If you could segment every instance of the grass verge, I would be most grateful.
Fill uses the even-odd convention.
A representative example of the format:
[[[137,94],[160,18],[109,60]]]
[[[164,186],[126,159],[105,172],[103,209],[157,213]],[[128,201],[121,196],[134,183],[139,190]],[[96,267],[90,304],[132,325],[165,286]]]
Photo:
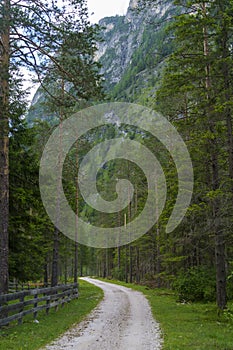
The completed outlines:
[[[149,289],[147,287],[110,280],[103,280],[105,281],[126,286],[144,293],[150,303],[154,317],[160,324],[164,340],[163,350],[233,350],[233,303],[229,303],[229,310],[225,312],[219,317],[217,313],[217,309],[214,303],[202,304],[204,303],[194,303],[182,304],[177,302],[175,294],[171,290]]]
[[[36,350],[44,346],[62,334],[75,324],[79,323],[82,320],[92,311],[103,297],[103,293],[101,289],[84,281],[80,280],[79,283],[79,298],[74,300],[67,304],[63,308],[59,308],[57,312],[53,309],[52,309],[47,317],[44,310],[38,314],[38,324],[33,322],[32,317],[26,319],[22,325],[14,325],[0,329],[0,350]]]

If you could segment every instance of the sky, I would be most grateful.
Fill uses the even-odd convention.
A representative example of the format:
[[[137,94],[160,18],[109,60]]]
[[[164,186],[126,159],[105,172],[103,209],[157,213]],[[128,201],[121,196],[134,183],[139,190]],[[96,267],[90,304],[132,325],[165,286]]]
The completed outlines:
[[[129,3],[130,0],[87,0],[90,15],[90,19],[92,23],[96,23],[97,22],[102,18],[110,16],[113,16],[117,14],[121,15],[125,14],[128,7]],[[90,14],[94,12],[93,16]]]
[[[121,15],[126,14],[126,13],[130,0],[87,0],[88,7],[89,11],[89,16],[91,23],[98,23],[99,20],[105,17],[117,15]],[[26,78],[24,85],[25,90],[26,88],[30,87],[30,93],[28,97],[28,99],[30,102],[35,93],[39,85],[40,84],[36,84],[32,86],[30,82],[30,77],[28,71],[25,69],[23,69],[23,72]]]

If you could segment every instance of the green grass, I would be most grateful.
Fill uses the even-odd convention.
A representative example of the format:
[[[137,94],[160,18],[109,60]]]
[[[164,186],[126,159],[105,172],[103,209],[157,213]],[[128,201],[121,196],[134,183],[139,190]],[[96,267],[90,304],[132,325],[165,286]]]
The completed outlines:
[[[38,324],[34,323],[32,315],[24,319],[24,323],[20,326],[16,325],[11,325],[0,330],[0,350],[25,350],[23,349],[34,350],[39,349],[55,339],[75,324],[79,323],[96,306],[103,297],[103,293],[101,289],[81,280],[79,282],[79,298],[67,304],[63,308],[59,308],[57,312],[53,309],[52,309],[47,317],[44,310],[39,313],[37,318],[39,322]]]
[[[233,350],[233,303],[229,303],[229,311],[218,317],[217,309],[214,303],[203,304],[203,303],[182,304],[177,302],[175,294],[172,291],[155,289],[153,290],[146,287],[111,280],[110,282],[122,285],[143,292],[148,299],[150,303],[154,317],[160,324],[164,339],[163,350]]]

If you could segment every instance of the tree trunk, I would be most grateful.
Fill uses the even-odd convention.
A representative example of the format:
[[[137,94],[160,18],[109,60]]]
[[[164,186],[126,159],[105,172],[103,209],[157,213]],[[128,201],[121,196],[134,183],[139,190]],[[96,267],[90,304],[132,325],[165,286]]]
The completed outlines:
[[[158,222],[156,230],[157,242],[157,252],[156,269],[156,273],[158,277],[157,278],[157,285],[159,289],[161,286],[161,279],[160,275],[161,271],[161,260],[160,243],[160,227]]]
[[[227,301],[226,284],[226,270],[225,247],[225,243],[224,234],[222,230],[221,224],[220,211],[220,202],[218,198],[213,198],[213,229],[215,237],[215,254],[216,276],[216,298],[218,309],[223,310],[226,306]],[[219,190],[219,174],[218,155],[218,146],[215,139],[210,139],[210,145],[212,172],[212,187],[213,191]],[[207,108],[207,112],[209,127],[210,132],[215,136],[215,123],[213,119],[215,114],[211,105],[210,99],[210,95],[212,87],[211,77],[210,72],[211,70],[210,63],[206,63],[206,89],[207,103],[209,103]],[[206,27],[203,28],[204,42],[204,55],[207,59],[209,56],[209,52],[208,31]],[[206,16],[207,12],[205,4],[203,4],[203,15]]]
[[[128,283],[128,245],[125,245],[125,282]],[[124,227],[126,227],[127,223],[127,216],[128,215],[124,214]]]
[[[48,287],[48,257],[46,256],[44,267],[44,287]]]
[[[77,283],[78,281],[78,224],[79,206],[79,201],[78,182],[78,176],[76,178],[76,218],[75,237],[75,243],[74,262],[74,283]],[[79,160],[78,155],[78,146],[76,142],[76,171],[78,175],[78,172]]]
[[[226,62],[229,52],[227,45],[227,33],[226,28],[223,27],[223,39],[222,46],[223,64],[222,69],[224,80],[224,86],[225,100],[226,106],[224,112],[226,120],[227,130],[228,153],[229,171],[229,176],[231,183],[231,191],[233,194],[233,139],[232,116],[232,112],[230,106],[229,106],[231,98],[230,95],[230,85],[229,78],[230,80],[229,67],[227,61]],[[217,278],[217,303],[218,307],[222,310],[226,307],[227,302],[226,287],[227,282],[226,279],[227,272],[226,265],[226,258],[225,237],[223,232],[221,231],[216,238],[215,247],[216,262],[217,268],[216,274]]]
[[[132,249],[133,251],[132,246],[130,242],[129,247],[129,282],[132,283],[133,279],[133,254]],[[131,216],[131,207],[129,203],[128,215],[128,219],[130,222]],[[131,234],[130,236],[130,241],[131,239]]]
[[[224,92],[224,100],[225,104],[224,113],[226,119],[227,133],[228,150],[229,170],[229,175],[231,182],[231,190],[233,193],[233,139],[232,116],[232,111],[230,105],[231,101],[230,84],[230,71],[229,66],[227,60],[229,56],[228,39],[228,34],[227,30],[226,25],[227,24],[223,23],[222,30],[222,36],[220,46],[221,49],[223,62],[222,63],[222,75],[224,80],[223,84],[225,85],[223,86]]]
[[[78,281],[78,244],[79,243],[75,242],[74,260],[74,283],[77,283]]]
[[[136,247],[136,282],[139,283],[140,283],[140,252],[139,247]]]
[[[157,278],[157,283],[159,289],[161,286],[161,280],[160,276],[161,270],[161,261],[160,242],[160,231],[159,218],[159,214],[158,210],[159,206],[158,189],[157,177],[156,179],[155,177],[155,186],[156,204],[156,209],[155,207],[156,215],[156,223],[157,221],[156,228],[156,273],[158,277]],[[155,249],[154,250],[155,252]]]
[[[106,276],[108,279],[109,275],[109,250],[108,247],[105,251],[106,263]]]
[[[217,298],[217,303],[218,307],[221,311],[225,309],[227,304],[226,285],[226,271],[225,250],[225,241],[223,232],[218,232],[218,233],[215,237],[215,246],[216,268],[216,276]]]
[[[56,217],[56,224],[54,230],[53,251],[52,271],[52,275],[51,282],[52,287],[56,286],[58,283],[58,273],[59,251],[59,231],[57,227],[59,226],[61,208],[60,202],[61,198],[62,184],[62,179],[58,178],[57,190]],[[57,171],[58,171],[60,175],[62,172],[60,168],[62,167],[61,159],[62,155],[62,132],[63,134],[62,126],[62,122],[64,119],[64,113],[65,91],[65,82],[64,77],[62,77],[61,84],[61,99],[62,103],[60,107],[59,116],[60,125],[59,126],[59,146],[58,153],[59,151],[58,167]]]
[[[57,286],[58,282],[58,270],[59,252],[59,231],[55,226],[54,230],[53,247],[53,253],[52,268],[52,272],[51,285],[52,287]]]
[[[132,253],[131,236],[131,231],[130,233],[130,238],[129,236],[130,241],[129,246],[129,282],[132,283],[133,277],[133,265],[132,267],[133,262]],[[129,185],[128,187],[128,202],[129,200],[128,209],[128,222],[132,221],[131,220],[131,209],[130,196]],[[128,180],[130,179],[130,175],[129,162],[128,165]]]
[[[128,245],[126,245],[125,248],[125,282],[128,283]]]
[[[132,253],[133,249],[132,245],[130,245],[129,248],[129,280],[131,284],[133,281],[133,251]]]
[[[119,244],[117,248],[117,258],[118,274],[118,279],[120,279],[119,276],[120,278],[121,262],[121,254],[120,239],[119,240]],[[118,211],[118,221],[119,233],[119,237],[121,234],[121,223],[120,214]]]
[[[223,230],[221,226],[220,217],[220,204],[218,198],[214,198],[213,209],[214,227],[215,241],[215,254],[216,276],[216,293],[217,291],[216,297],[217,305],[220,310],[223,310],[226,306],[227,302],[226,283],[227,282],[226,277],[226,268],[225,245],[225,236]],[[213,177],[213,189],[215,190],[219,188],[218,171],[218,166],[216,157],[213,157],[212,161]]]
[[[82,254],[80,254],[80,262],[79,260],[80,266],[80,277],[83,277],[83,263]],[[99,277],[100,275],[100,270],[99,272]]]
[[[9,0],[5,0],[3,6],[4,10],[3,12],[1,33],[0,50],[0,293],[7,293],[8,291],[8,233],[9,211],[9,136],[9,73],[10,49],[10,24],[9,20],[10,2]]]

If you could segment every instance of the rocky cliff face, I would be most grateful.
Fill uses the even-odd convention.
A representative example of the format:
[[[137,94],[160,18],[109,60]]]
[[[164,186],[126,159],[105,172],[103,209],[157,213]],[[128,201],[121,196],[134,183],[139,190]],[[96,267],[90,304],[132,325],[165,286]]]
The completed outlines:
[[[156,26],[159,22],[162,26],[172,14],[172,8],[171,1],[158,1],[158,5],[154,1],[154,5],[145,9],[139,9],[139,0],[131,0],[129,6],[126,16],[122,16],[108,17],[101,20],[99,24],[104,27],[102,36],[103,38],[103,42],[99,44],[99,48],[97,58],[101,63],[103,67],[102,72],[105,78],[105,85],[107,90],[111,90],[115,85],[119,83],[129,67],[133,62],[133,57],[144,44],[146,33],[151,37],[156,37],[160,31]],[[156,27],[152,27],[154,23]]]
[[[174,8],[171,0],[162,0],[154,1],[152,6],[139,9],[140,0],[131,0],[126,15],[103,18],[99,23],[103,28],[102,33],[103,41],[99,43],[96,59],[102,64],[102,71],[105,81],[104,85],[107,92],[116,100],[120,100],[137,101],[141,93],[147,88],[151,91],[156,89],[158,75],[160,74],[164,59],[169,52],[170,48],[164,29],[167,24],[169,17],[173,16],[174,12]],[[43,119],[51,122],[55,116],[47,116],[41,103],[44,99],[42,90],[38,88],[38,91],[34,97],[31,110],[28,115],[28,121],[32,124],[34,119]]]

